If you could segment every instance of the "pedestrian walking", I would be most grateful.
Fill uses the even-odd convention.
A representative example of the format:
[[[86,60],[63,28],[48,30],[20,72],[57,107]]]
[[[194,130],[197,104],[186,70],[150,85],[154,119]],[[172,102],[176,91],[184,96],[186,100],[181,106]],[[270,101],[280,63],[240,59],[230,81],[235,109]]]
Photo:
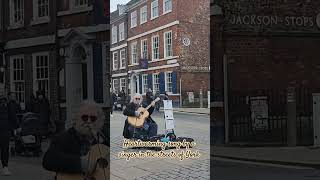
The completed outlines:
[[[159,101],[157,102],[156,102],[155,106],[155,110],[159,112],[160,108],[160,101]],[[160,93],[161,92],[157,91],[154,98],[155,100],[158,96],[160,99]]]
[[[119,94],[120,99],[121,103],[121,110],[123,110],[123,106],[127,103],[126,102],[127,97],[126,99],[126,94],[124,90],[123,88]]]
[[[37,98],[36,108],[35,109],[36,113],[38,113],[39,121],[42,133],[41,131],[42,136],[43,135],[49,135],[50,133],[54,133],[54,124],[50,122],[50,114],[51,116],[50,105],[49,100],[46,98],[45,93],[44,91],[40,90],[36,92]]]
[[[30,99],[26,104],[26,111],[29,112],[35,113],[35,105],[37,104],[37,100],[34,94],[32,93],[31,97],[30,95]]]
[[[2,175],[6,176],[10,176],[12,174],[11,173],[8,168],[9,164],[9,148],[10,138],[12,134],[16,134],[19,131],[21,131],[20,127],[19,129],[16,113],[17,115],[18,108],[17,104],[14,99],[13,93],[8,93],[9,102],[8,100],[8,103],[5,97],[4,99],[4,97],[0,99],[0,143],[1,159],[1,163],[3,168],[2,171]]]
[[[111,111],[110,114],[111,112],[110,116],[113,117],[113,110],[116,109],[117,96],[115,92],[113,90],[112,92],[110,101],[111,105],[110,103],[111,107]]]

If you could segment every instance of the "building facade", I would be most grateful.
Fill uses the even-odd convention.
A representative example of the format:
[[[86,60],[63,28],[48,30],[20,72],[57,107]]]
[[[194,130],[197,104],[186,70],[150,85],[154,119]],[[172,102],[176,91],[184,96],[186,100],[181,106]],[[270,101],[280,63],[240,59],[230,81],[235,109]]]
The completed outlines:
[[[209,0],[194,1],[190,0],[185,1],[179,0],[134,0],[127,4],[127,11],[128,36],[127,41],[129,94],[138,93],[145,94],[148,88],[152,89],[154,93],[162,94],[167,91],[175,106],[188,105],[188,93],[193,92],[195,96],[199,97],[200,89],[204,92],[207,92],[209,88],[209,40]]]
[[[112,60],[111,66],[112,78],[111,82],[112,84],[112,91],[118,94],[121,90],[124,90],[128,95],[128,87],[129,89],[128,82],[128,73],[127,40],[127,15],[126,10],[128,6],[126,5],[118,5],[118,7],[117,11],[111,13],[111,18],[110,16],[111,22],[111,49],[110,49]]]
[[[287,1],[283,2],[277,1],[254,1],[245,0],[240,2],[222,1],[215,1],[212,5],[211,18],[212,62],[214,67],[213,74],[214,122],[216,126],[224,127],[224,142],[271,143],[287,144],[293,136],[296,140],[296,144],[309,145],[313,143],[313,93],[319,92],[319,79],[315,78],[319,73],[319,53],[317,45],[319,43],[320,27],[319,2],[313,1]],[[293,103],[294,111],[288,109]],[[294,135],[288,135],[292,131]]]
[[[5,75],[3,94],[10,91],[14,92],[23,109],[30,98],[38,90],[44,90],[50,102],[52,114],[51,120],[60,129],[71,126],[73,114],[77,105],[81,100],[88,99],[92,99],[103,105],[108,98],[106,95],[109,90],[109,84],[105,75],[108,71],[107,65],[109,56],[109,21],[109,6],[104,0],[94,1],[85,0],[81,1],[62,0],[64,1],[44,0],[40,1],[36,0],[29,1],[23,0],[6,0],[0,2],[2,10],[0,11],[1,23],[0,39],[1,43],[2,66],[5,70],[4,77]]]

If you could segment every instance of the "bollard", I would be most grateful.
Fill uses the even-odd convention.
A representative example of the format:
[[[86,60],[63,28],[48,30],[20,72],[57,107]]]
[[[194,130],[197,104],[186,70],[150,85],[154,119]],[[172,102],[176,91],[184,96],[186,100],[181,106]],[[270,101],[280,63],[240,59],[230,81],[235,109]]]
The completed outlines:
[[[200,100],[200,108],[203,108],[203,96],[202,89],[200,89],[200,94],[199,92]]]

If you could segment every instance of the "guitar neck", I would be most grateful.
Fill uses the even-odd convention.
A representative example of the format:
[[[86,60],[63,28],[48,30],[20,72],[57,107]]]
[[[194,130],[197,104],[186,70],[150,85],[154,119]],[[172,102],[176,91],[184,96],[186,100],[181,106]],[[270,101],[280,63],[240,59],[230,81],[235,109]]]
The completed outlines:
[[[148,110],[151,106],[151,104],[150,104],[144,109]],[[159,98],[158,98],[153,101],[151,101],[156,103],[158,100],[159,102]]]

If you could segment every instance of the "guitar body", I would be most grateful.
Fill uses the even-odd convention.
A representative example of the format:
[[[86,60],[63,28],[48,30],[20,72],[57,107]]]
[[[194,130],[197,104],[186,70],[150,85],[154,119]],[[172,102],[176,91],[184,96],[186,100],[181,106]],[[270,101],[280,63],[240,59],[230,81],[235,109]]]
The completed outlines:
[[[138,128],[142,127],[146,119],[149,115],[149,113],[145,108],[141,107],[136,110],[139,112],[140,116],[138,117],[133,117],[129,116],[128,119],[128,123],[133,126],[137,128]]]
[[[109,162],[108,167],[102,167],[98,164],[97,164],[95,169],[94,172],[89,175],[81,174],[73,174],[61,173],[57,173],[57,180],[109,180],[110,178],[110,172],[109,170],[110,164]],[[109,156],[110,151],[108,147],[102,144],[96,144],[91,147],[89,152],[87,155],[88,160],[92,162],[92,161],[97,162],[98,159],[103,158]]]
[[[144,126],[143,125],[146,119],[149,115],[148,109],[152,106],[150,104],[149,106],[145,108],[141,107],[139,107],[137,111],[138,111],[140,115],[141,116],[137,117],[128,116],[128,123],[134,127],[136,128],[140,128]],[[160,99],[159,97],[157,98],[153,101],[155,103],[159,101]]]

